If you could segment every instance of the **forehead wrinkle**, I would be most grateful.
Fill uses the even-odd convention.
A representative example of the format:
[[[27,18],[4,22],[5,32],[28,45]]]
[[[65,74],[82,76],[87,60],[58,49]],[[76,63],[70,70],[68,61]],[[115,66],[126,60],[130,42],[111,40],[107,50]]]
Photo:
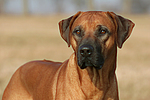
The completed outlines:
[[[84,29],[91,31],[95,31],[94,30],[97,26],[98,25],[103,25],[109,28],[111,28],[113,24],[109,17],[105,14],[107,13],[101,12],[85,12],[81,14],[75,21],[73,25],[73,29],[74,28],[77,26],[82,25]]]
[[[96,27],[96,23],[98,23],[98,21],[94,19],[96,19],[96,18],[95,14],[86,14],[82,16],[80,20],[81,20],[80,23],[81,24],[87,29],[91,30],[91,31]]]

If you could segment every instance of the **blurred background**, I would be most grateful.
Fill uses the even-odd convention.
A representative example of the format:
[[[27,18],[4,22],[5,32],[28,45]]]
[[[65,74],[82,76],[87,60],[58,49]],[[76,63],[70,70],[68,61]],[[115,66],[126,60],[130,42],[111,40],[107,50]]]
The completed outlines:
[[[112,11],[116,13],[132,20],[136,24],[133,31],[131,36],[125,43],[122,49],[118,49],[118,57],[116,74],[118,79],[120,100],[149,100],[150,96],[150,34],[150,0],[0,0],[0,100],[4,90],[10,79],[12,75],[18,67],[29,61],[36,60],[42,60],[44,59],[56,61],[63,61],[69,58],[69,56],[73,53],[72,49],[67,47],[67,45],[61,38],[59,34],[58,25],[59,21],[72,15],[79,11],[95,10]]]
[[[148,0],[0,0],[0,13],[3,14],[15,14],[19,15],[21,14],[28,15],[26,14],[33,15],[44,15],[60,13],[71,13],[75,12],[79,10],[83,11],[88,10],[107,10],[119,12],[128,13],[150,13],[150,1]]]

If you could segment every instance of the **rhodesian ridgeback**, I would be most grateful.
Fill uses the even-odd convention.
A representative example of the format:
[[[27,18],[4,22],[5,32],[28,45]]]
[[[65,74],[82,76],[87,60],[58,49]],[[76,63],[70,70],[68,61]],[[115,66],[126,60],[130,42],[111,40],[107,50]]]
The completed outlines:
[[[117,47],[122,48],[122,46],[125,41],[129,37],[134,26],[134,23],[130,20],[116,14],[112,12],[92,11],[86,12],[79,12],[72,16],[59,22],[59,26],[61,37],[67,42],[68,46],[72,46],[74,52],[69,59],[62,63],[60,62],[55,62],[46,60],[36,61],[32,61],[23,65],[15,72],[10,81],[4,92],[2,100],[119,100],[117,81],[115,72],[116,68]]]

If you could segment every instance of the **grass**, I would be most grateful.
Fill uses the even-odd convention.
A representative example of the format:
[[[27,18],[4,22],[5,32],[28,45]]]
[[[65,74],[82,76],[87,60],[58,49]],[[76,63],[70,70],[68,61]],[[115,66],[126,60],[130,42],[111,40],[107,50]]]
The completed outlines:
[[[62,19],[69,16],[60,15],[54,16],[26,16],[28,17],[20,16],[0,16],[0,98],[1,98],[3,91],[12,75],[18,67],[27,62],[33,60],[43,59],[47,59],[55,61],[63,61],[69,58],[72,52],[73,52],[71,48],[68,48],[66,43],[62,40],[59,34],[58,26],[58,22]],[[150,66],[149,68],[150,62],[150,44],[149,46],[150,40],[150,34],[149,36],[150,28],[150,24],[149,15],[127,15],[124,17],[130,18],[136,25],[133,32],[131,36],[125,43],[121,50],[118,49],[118,60],[117,71],[116,71],[118,79],[120,98],[122,100],[148,100],[150,92]]]

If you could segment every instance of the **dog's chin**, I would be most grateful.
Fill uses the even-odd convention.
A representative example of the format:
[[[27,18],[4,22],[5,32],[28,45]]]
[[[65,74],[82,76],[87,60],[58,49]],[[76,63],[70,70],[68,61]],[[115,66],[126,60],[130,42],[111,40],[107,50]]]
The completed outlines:
[[[102,68],[103,66],[103,64],[97,65],[91,64],[93,63],[84,62],[81,64],[78,63],[79,67],[82,69],[84,69],[88,67],[93,67],[98,70]]]

